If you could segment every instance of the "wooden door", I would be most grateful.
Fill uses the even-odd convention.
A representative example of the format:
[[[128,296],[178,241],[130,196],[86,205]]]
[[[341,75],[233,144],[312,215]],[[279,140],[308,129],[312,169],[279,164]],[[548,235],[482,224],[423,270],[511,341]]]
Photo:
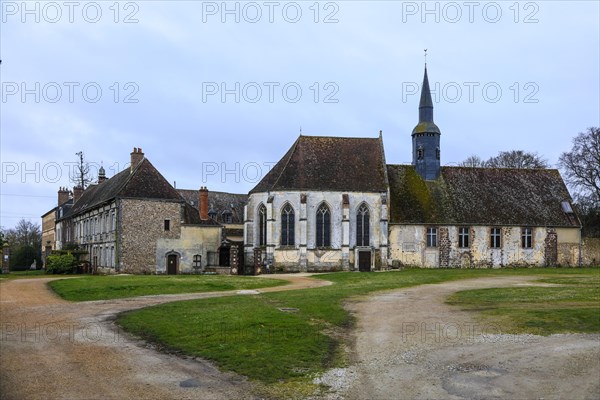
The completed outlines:
[[[359,271],[362,272],[370,272],[371,270],[371,252],[369,251],[360,251],[358,252],[359,264]]]
[[[177,255],[172,254],[167,256],[167,274],[171,275],[172,274],[177,274],[177,259]]]

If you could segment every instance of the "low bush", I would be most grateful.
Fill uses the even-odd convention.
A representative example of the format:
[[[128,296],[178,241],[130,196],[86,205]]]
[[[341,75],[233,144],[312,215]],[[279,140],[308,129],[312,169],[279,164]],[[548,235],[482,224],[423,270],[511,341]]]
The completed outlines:
[[[60,274],[73,273],[76,266],[76,259],[72,254],[68,253],[64,254],[51,255],[47,257],[46,272],[49,274]]]

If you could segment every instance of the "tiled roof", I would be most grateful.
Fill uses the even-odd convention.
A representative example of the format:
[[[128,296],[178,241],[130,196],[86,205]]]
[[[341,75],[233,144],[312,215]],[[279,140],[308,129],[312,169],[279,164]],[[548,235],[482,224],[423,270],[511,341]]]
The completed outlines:
[[[185,224],[201,225],[210,226],[221,226],[218,222],[210,218],[203,220],[200,218],[199,211],[191,205],[185,202],[184,207],[184,220]]]
[[[96,207],[117,197],[128,198],[138,198],[155,199],[173,201],[183,201],[179,194],[170,184],[147,159],[143,159],[132,171],[128,168],[120,172],[111,178],[101,183],[88,186],[79,199],[76,201],[71,210],[70,215],[75,215]]]
[[[243,223],[244,211],[244,207],[247,202],[248,195],[213,191],[208,191],[209,212],[214,211],[216,214],[215,221],[222,223],[226,223],[223,213],[230,212],[232,219],[232,224],[239,224]],[[199,190],[177,189],[178,192],[188,205],[190,205],[196,209],[198,213]]]
[[[308,136],[300,136],[287,153],[249,193],[283,190],[309,190],[332,191],[385,192],[387,188],[384,151],[381,138],[359,138]]]
[[[511,169],[489,168],[443,167],[439,179],[435,181],[424,181],[411,165],[387,165],[390,186],[390,223],[464,224],[538,226],[561,227],[578,227],[576,216],[563,212],[561,202],[572,200],[558,170],[553,169]]]

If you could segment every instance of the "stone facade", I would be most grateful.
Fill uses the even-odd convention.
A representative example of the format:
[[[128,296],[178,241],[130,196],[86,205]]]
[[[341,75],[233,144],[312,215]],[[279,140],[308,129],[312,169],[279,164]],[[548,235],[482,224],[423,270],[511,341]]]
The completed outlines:
[[[115,270],[119,258],[118,254],[117,239],[118,235],[117,228],[117,219],[118,213],[116,200],[75,216],[71,219],[62,220],[57,227],[57,231],[62,232],[60,236],[65,236],[64,242],[61,242],[61,250],[64,243],[74,243],[78,245],[80,249],[87,252],[87,260],[90,266],[96,270],[104,271],[109,270]],[[72,225],[70,229],[68,227],[70,223]]]
[[[182,206],[180,202],[173,202],[136,199],[121,199],[119,206],[120,213],[118,223],[120,232],[119,245],[120,250],[119,271],[130,273],[152,273],[159,270],[160,264],[156,257],[157,241],[164,239],[178,239],[181,235]],[[168,229],[165,228],[168,223]]]
[[[520,227],[464,226],[408,225],[392,224],[390,228],[390,264],[413,266],[421,266],[431,268],[441,267],[460,268],[482,268],[516,266],[577,265],[579,255],[578,228],[549,229],[544,227]],[[437,229],[437,242],[435,246],[427,246],[427,229]],[[500,228],[500,243],[498,248],[492,248],[491,228]],[[468,230],[468,247],[461,247],[459,240],[459,231],[462,227]],[[531,228],[531,246],[524,247],[523,238],[524,228]]]
[[[207,216],[203,216],[174,189],[144,156],[140,148],[135,148],[131,154],[131,166],[108,180],[102,171],[97,184],[90,185],[83,191],[74,188],[72,206],[64,210],[60,207],[55,229],[57,237],[57,248],[61,249],[68,244],[77,246],[84,255],[83,259],[95,271],[103,273],[123,272],[140,274],[157,273],[184,273],[201,272],[216,259],[218,264],[218,254],[222,233],[222,226]],[[59,197],[67,192],[61,188]]]
[[[181,225],[181,234],[176,238],[170,238],[160,237],[157,239],[155,252],[156,266],[156,273],[160,274],[164,274],[168,273],[167,267],[169,255],[175,255],[177,262],[177,273],[182,273],[186,274],[207,272],[211,267],[216,269],[219,265],[218,250],[221,244],[221,234],[222,228],[219,226],[213,226],[209,227],[190,225]]]
[[[51,254],[52,250],[54,250],[56,246],[55,229],[55,215],[56,209],[54,208],[42,216],[42,236],[41,247],[42,261],[45,268],[46,260],[47,256]]]
[[[349,192],[313,192],[287,191],[283,192],[257,193],[251,194],[246,209],[245,232],[245,255],[246,265],[254,265],[254,249],[261,247],[259,240],[259,210],[262,205],[266,208],[267,236],[262,252],[263,262],[271,262],[277,270],[290,272],[309,271],[326,271],[359,270],[357,251],[371,251],[370,271],[387,265],[387,193]],[[330,212],[330,246],[320,248],[316,242],[317,211],[322,204],[326,204]],[[294,223],[295,241],[292,246],[282,246],[282,209],[288,204],[294,211],[295,225]],[[368,207],[369,223],[369,242],[367,246],[357,246],[357,212],[360,206]]]

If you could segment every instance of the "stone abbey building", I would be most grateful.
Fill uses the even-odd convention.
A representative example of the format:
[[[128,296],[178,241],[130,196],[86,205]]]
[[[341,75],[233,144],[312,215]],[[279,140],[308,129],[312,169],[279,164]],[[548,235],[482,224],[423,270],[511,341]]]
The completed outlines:
[[[299,136],[282,158],[247,195],[197,190],[177,190],[167,182],[138,148],[131,153],[131,167],[107,180],[102,170],[98,182],[85,190],[75,189],[70,200],[61,188],[58,207],[52,210],[55,216],[55,243],[45,244],[58,249],[73,243],[87,251],[91,265],[105,270],[139,273],[191,273],[195,272],[258,273],[267,265],[277,271],[371,271],[407,265],[425,267],[487,267],[545,265],[577,265],[581,258],[580,223],[572,208],[570,195],[558,171],[554,169],[518,169],[451,167],[441,165],[441,131],[434,122],[432,100],[425,66],[417,126],[412,131],[412,163],[408,165],[387,165],[382,136],[366,138]],[[51,224],[51,213],[45,213],[45,225]]]
[[[433,120],[433,105],[426,67],[419,106],[419,120],[412,132],[412,165],[386,165],[382,136],[375,138],[356,138],[300,136],[279,162],[249,194],[245,220],[245,258],[247,263],[268,264],[285,271],[325,271],[348,270],[368,271],[404,265],[427,267],[496,267],[512,265],[576,265],[580,258],[580,223],[571,206],[571,197],[558,171],[554,169],[518,169],[441,167],[440,130]]]

